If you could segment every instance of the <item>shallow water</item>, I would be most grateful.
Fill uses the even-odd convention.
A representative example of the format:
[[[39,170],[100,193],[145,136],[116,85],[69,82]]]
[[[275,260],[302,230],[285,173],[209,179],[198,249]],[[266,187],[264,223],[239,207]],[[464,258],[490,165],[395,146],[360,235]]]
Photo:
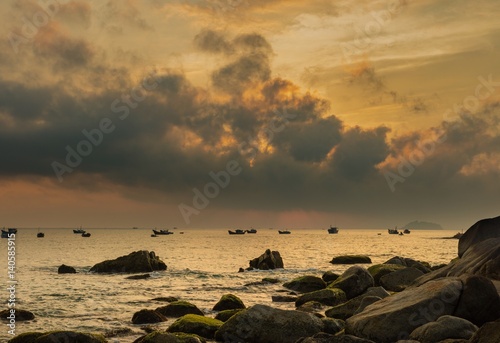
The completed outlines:
[[[36,320],[28,322],[17,322],[16,334],[29,331],[44,331],[62,329],[104,333],[111,330],[130,328],[137,334],[108,339],[112,342],[130,343],[141,334],[140,325],[130,324],[133,313],[144,308],[152,309],[166,304],[150,300],[162,296],[173,296],[192,302],[208,315],[212,313],[211,309],[223,294],[232,293],[240,297],[247,306],[260,303],[286,309],[294,308],[293,303],[271,303],[271,295],[281,288],[281,284],[262,286],[245,286],[248,282],[259,281],[264,277],[278,278],[284,282],[300,275],[308,274],[320,276],[327,270],[342,272],[350,266],[330,265],[332,257],[345,254],[364,254],[370,256],[374,264],[383,262],[396,255],[427,261],[432,265],[447,263],[456,256],[458,240],[440,238],[453,236],[456,231],[416,231],[404,236],[388,235],[386,230],[340,230],[339,234],[329,235],[326,230],[296,229],[289,235],[279,235],[276,230],[260,229],[257,234],[228,235],[227,230],[185,230],[182,235],[176,230],[174,235],[150,237],[151,231],[144,229],[91,229],[91,238],[83,238],[68,229],[44,229],[45,238],[37,238],[35,229],[20,229],[16,237],[16,278],[18,282],[16,290],[16,308],[25,309],[35,312]],[[144,280],[126,280],[124,275],[97,275],[85,273],[92,265],[107,259],[112,259],[138,250],[152,250],[168,265],[167,272],[154,272],[152,278]],[[257,257],[267,249],[279,251],[284,261],[285,270],[237,272],[240,267],[246,268],[250,259]],[[0,245],[4,255],[4,285],[8,284],[7,267],[7,239],[1,239]],[[57,269],[62,263],[75,267],[79,273],[57,275]],[[7,326],[3,325],[0,335],[1,342],[11,338]],[[157,325],[165,329],[173,320]],[[8,298],[8,291],[4,290],[4,299]]]

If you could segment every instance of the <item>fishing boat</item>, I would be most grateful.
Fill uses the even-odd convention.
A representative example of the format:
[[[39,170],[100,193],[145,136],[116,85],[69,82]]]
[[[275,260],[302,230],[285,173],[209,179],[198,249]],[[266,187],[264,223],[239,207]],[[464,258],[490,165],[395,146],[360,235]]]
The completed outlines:
[[[278,233],[281,234],[291,234],[291,231],[287,230],[278,230]]]
[[[12,234],[16,234],[17,233],[17,229],[15,228],[8,228],[6,231],[5,228],[1,230],[1,237],[4,238],[10,238],[8,237]]]
[[[82,233],[81,236],[84,237],[89,237],[92,235],[90,233],[84,232],[86,233]]]
[[[152,229],[154,230],[152,230],[155,235],[166,235],[175,234],[172,232],[167,229],[163,230],[164,229],[160,230]]]
[[[246,229],[246,233],[251,234],[256,234],[257,232],[257,230],[252,228],[253,229],[247,230]]]
[[[37,234],[37,238],[43,238],[44,237],[44,233],[42,232],[38,232]]]
[[[406,229],[402,232],[404,232],[404,234],[409,234],[412,232],[408,229]]]
[[[328,233],[331,234],[337,234],[339,231],[340,230],[336,227],[330,226],[329,230],[328,228]]]
[[[73,229],[73,233],[76,234],[84,234],[86,231],[80,228],[81,229]]]
[[[235,231],[228,230],[228,233],[231,235],[241,235],[246,233],[246,231],[240,229],[236,229]]]

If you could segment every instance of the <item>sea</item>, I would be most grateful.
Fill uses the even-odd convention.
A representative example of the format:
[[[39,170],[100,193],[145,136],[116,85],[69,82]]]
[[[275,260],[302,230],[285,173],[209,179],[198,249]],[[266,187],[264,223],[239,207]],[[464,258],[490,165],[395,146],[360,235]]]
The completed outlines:
[[[435,265],[446,263],[457,256],[458,239],[442,239],[454,235],[456,231],[445,230],[433,231],[414,231],[403,236],[389,235],[386,230],[343,229],[337,234],[328,234],[327,229],[292,229],[290,235],[280,235],[276,229],[258,229],[257,234],[229,235],[227,229],[176,229],[172,235],[151,237],[151,229],[88,229],[92,237],[84,238],[69,229],[42,229],[45,238],[37,238],[38,229],[19,229],[15,239],[15,271],[9,275],[8,260],[8,239],[0,239],[3,288],[4,307],[12,293],[8,288],[15,282],[14,308],[29,310],[37,316],[35,320],[15,323],[15,334],[32,331],[72,330],[110,335],[127,331],[125,335],[108,338],[109,342],[130,343],[143,334],[141,325],[131,324],[133,314],[142,309],[153,309],[167,304],[151,299],[170,296],[193,303],[208,316],[214,316],[212,308],[223,294],[232,293],[241,298],[246,306],[265,304],[284,309],[294,309],[294,303],[272,303],[271,296],[283,292],[282,283],[302,275],[321,275],[327,271],[342,273],[350,266],[329,264],[333,257],[346,254],[362,254],[370,257],[373,264],[382,263],[394,256],[408,257]],[[87,271],[96,263],[125,255],[138,250],[154,251],[168,266],[166,271],[151,273],[152,278],[141,280],[128,280],[124,274],[106,275],[92,274]],[[281,253],[285,269],[238,273],[239,267],[247,268],[250,260],[263,254],[267,248]],[[0,341],[5,342],[12,337],[6,322],[1,322]],[[58,274],[57,269],[62,263],[77,269],[78,274]],[[264,285],[247,285],[266,277],[277,278],[281,283]],[[175,320],[170,318],[168,322],[152,325],[164,330]]]

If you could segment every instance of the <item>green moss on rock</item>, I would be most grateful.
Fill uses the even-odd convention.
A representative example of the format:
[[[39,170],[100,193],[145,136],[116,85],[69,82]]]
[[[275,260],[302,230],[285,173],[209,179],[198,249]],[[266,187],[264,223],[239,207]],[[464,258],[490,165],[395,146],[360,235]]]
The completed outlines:
[[[326,283],[320,278],[315,276],[309,275],[305,275],[307,276],[298,277],[290,281],[283,284],[284,287],[289,289],[303,293],[313,292],[319,290],[326,288]]]
[[[188,314],[176,320],[167,330],[169,332],[179,332],[195,334],[208,339],[213,339],[217,330],[222,326],[223,322],[219,320],[212,318],[192,314]]]
[[[246,307],[240,298],[232,294],[226,294],[221,297],[221,298],[213,308],[214,311],[219,311],[235,309],[242,309],[246,308]]]
[[[215,319],[225,322],[231,317],[235,314],[243,310],[244,309],[230,309],[232,310],[228,310],[220,311],[215,317]]]
[[[155,311],[161,314],[166,317],[172,317],[176,318],[181,317],[187,314],[195,314],[203,316],[203,313],[198,307],[191,303],[186,301],[176,301],[164,306],[158,307]]]

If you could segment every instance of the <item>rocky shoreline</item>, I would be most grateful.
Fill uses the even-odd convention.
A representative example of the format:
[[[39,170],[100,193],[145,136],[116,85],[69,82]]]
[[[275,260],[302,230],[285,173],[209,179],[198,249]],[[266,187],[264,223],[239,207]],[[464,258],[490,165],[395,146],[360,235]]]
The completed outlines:
[[[500,217],[478,221],[459,240],[457,258],[446,265],[432,266],[422,261],[396,256],[381,264],[372,265],[369,256],[335,256],[331,263],[352,264],[341,276],[329,271],[322,276],[304,275],[283,284],[283,293],[272,296],[273,301],[295,302],[296,310],[283,310],[260,304],[248,307],[234,294],[223,294],[213,308],[214,316],[207,316],[191,302],[172,298],[164,298],[165,305],[152,309],[143,309],[131,315],[131,322],[147,332],[133,343],[183,342],[188,343],[208,342],[311,343],[385,342],[414,343],[479,343],[500,342]],[[139,251],[113,260],[101,262],[90,269],[97,273],[146,273],[156,270],[164,270],[168,267],[153,252]],[[25,333],[11,339],[10,343],[73,342],[92,343],[113,342],[112,338],[99,335],[69,331]],[[247,269],[264,269],[285,268],[279,252],[267,250],[264,254],[251,260]],[[170,318],[177,318],[165,331],[155,331],[154,323],[165,322]],[[74,269],[63,265],[59,273],[74,273]],[[274,279],[262,279],[262,285],[280,282]],[[115,336],[137,334],[129,331],[114,334]]]

